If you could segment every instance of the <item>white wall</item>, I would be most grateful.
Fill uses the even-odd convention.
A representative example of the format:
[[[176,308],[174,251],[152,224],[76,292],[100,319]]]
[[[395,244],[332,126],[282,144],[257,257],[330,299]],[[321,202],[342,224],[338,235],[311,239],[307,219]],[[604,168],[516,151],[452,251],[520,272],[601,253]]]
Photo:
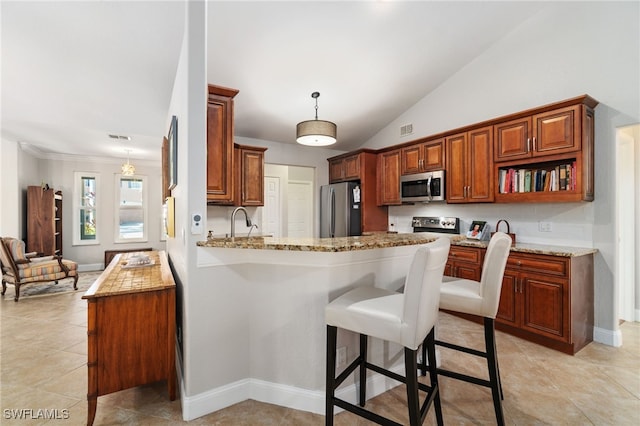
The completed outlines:
[[[466,219],[487,219],[492,223],[499,218],[506,218],[514,225],[518,238],[535,242],[543,238],[559,243],[598,248],[595,263],[595,305],[596,339],[614,345],[619,338],[614,299],[614,252],[615,228],[613,222],[615,187],[611,170],[615,167],[614,148],[616,127],[640,122],[640,3],[576,2],[559,2],[550,4],[482,54],[367,142],[366,147],[379,148],[486,120],[588,93],[601,103],[596,109],[595,162],[596,180],[595,201],[591,203],[543,204],[521,204],[401,207],[390,208],[390,215],[407,218],[414,214],[434,215],[440,212]],[[398,128],[405,123],[413,123],[414,133],[410,139],[398,137]],[[537,221],[551,221],[555,230],[550,235],[537,232]]]
[[[16,166],[18,164],[19,152],[18,144],[14,142],[2,140],[0,146],[0,237],[13,237],[22,238],[20,215],[21,211],[20,195],[18,177]]]
[[[265,147],[269,148],[265,152],[265,163],[276,165],[284,165],[308,167],[315,169],[315,177],[314,200],[319,200],[319,187],[328,183],[328,165],[327,158],[342,154],[344,151],[321,148],[316,148],[243,137],[235,137],[235,142],[242,145]],[[234,207],[216,206],[207,206],[207,230],[213,230],[215,235],[223,235],[230,232],[230,216]],[[251,207],[247,208],[253,223],[262,224],[262,207]],[[314,208],[314,234],[319,235],[319,221],[317,217],[319,213],[317,204]],[[237,216],[236,230],[240,233],[245,232],[245,228]],[[309,177],[304,173],[299,180],[305,180]],[[293,180],[298,179],[294,176],[288,177]],[[281,184],[286,188],[286,181]],[[241,213],[240,218],[244,219]],[[295,173],[295,169],[290,169]]]

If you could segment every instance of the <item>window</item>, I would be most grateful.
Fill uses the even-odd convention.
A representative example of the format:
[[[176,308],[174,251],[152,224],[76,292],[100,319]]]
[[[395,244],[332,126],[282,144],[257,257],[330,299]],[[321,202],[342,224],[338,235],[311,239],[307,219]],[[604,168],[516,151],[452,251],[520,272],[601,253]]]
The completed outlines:
[[[99,205],[99,174],[90,172],[75,172],[74,177],[73,220],[73,245],[82,245],[99,244],[99,233],[97,209]]]
[[[116,177],[115,191],[116,197],[115,203],[116,207],[115,222],[115,242],[119,243],[136,242],[142,242],[147,241],[147,203],[146,176],[123,176],[119,174]]]

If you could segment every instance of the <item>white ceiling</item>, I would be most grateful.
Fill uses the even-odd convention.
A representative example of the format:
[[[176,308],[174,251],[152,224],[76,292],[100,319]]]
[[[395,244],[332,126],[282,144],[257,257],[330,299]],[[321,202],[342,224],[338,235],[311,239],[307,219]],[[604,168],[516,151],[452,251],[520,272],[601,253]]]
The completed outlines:
[[[409,2],[385,1],[329,2],[216,1],[208,3],[208,82],[241,90],[235,101],[235,135],[294,144],[296,122],[314,118],[313,91],[320,91],[318,117],[338,124],[338,150],[355,149],[542,7],[541,2]],[[184,1],[135,1],[29,2],[1,1],[1,100],[2,138],[26,144],[45,153],[126,158],[126,148],[132,148],[131,158],[159,161],[161,139],[167,132],[167,116],[184,28]],[[111,140],[107,134],[132,136],[132,143]]]

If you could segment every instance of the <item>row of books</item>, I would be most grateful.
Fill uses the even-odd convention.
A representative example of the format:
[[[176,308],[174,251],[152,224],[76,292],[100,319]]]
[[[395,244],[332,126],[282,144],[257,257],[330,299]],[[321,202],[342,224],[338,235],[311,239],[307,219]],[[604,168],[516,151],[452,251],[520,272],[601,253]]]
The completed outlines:
[[[499,193],[516,193],[531,192],[576,190],[576,162],[568,164],[563,164],[553,167],[549,167],[538,169],[516,169],[512,168],[499,170]]]

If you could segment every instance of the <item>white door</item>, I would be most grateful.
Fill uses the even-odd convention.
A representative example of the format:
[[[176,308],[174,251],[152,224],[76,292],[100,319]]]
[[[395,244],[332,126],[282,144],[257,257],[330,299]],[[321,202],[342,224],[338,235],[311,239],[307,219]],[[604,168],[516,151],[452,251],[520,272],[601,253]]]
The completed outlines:
[[[300,237],[304,238],[313,236],[313,193],[312,182],[306,181],[289,181],[287,186],[288,206],[287,210],[288,214],[288,237]]]
[[[280,178],[276,177],[266,176],[264,188],[265,192],[265,199],[263,219],[263,232],[272,234],[275,237],[282,237],[282,225],[280,191]]]

